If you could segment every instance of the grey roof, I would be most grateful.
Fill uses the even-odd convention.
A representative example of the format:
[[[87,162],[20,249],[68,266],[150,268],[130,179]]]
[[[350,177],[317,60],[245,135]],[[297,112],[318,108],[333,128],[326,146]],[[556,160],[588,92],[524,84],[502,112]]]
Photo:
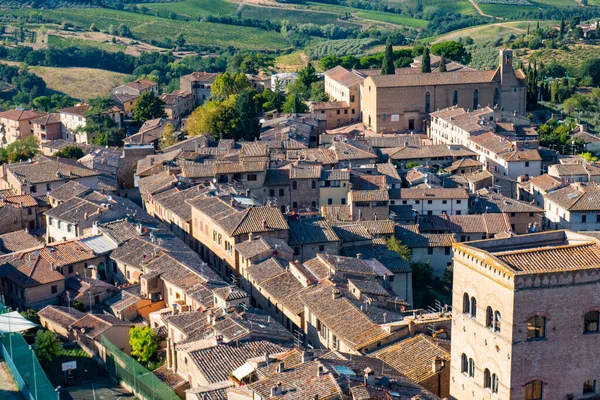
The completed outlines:
[[[231,373],[236,369],[245,364],[248,359],[256,357],[263,356],[267,353],[274,354],[286,351],[288,347],[265,340],[260,340],[256,341],[245,341],[237,343],[233,342],[223,344],[208,348],[189,352],[190,357],[200,372],[209,384],[228,380]]]
[[[59,187],[50,191],[48,195],[49,197],[58,201],[66,201],[71,199],[88,193],[92,191],[92,189],[75,181],[70,181],[65,183]]]
[[[335,242],[341,240],[335,232],[325,220],[320,218],[303,218],[301,219],[292,219],[288,221],[290,229],[289,236],[289,242],[290,246],[303,245],[315,243]]]
[[[293,251],[285,240],[281,239],[259,236],[258,237],[254,237],[250,240],[245,241],[238,243],[235,247],[238,252],[242,257],[251,258],[269,250],[278,251],[291,252]]]
[[[27,162],[4,166],[23,184],[32,184],[68,180],[76,179],[86,177],[97,176],[101,173],[90,169],[72,160],[41,156],[33,162]]]

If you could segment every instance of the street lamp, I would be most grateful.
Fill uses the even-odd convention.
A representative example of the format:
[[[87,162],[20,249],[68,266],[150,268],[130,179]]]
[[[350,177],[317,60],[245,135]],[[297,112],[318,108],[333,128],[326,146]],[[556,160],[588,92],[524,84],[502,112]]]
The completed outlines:
[[[29,345],[29,349],[31,350],[32,358],[33,373],[34,381],[35,400],[38,400],[37,379],[36,374],[35,360],[36,360],[34,351],[33,350],[33,345]]]
[[[92,296],[91,292],[92,284],[89,282],[88,281],[89,286],[88,290],[89,300],[90,313],[93,314]],[[88,279],[87,276],[87,271],[89,268],[90,272],[90,276],[91,274],[92,275],[91,271],[95,269],[95,265],[91,265],[86,267],[85,266],[84,271],[86,280]],[[91,276],[90,277],[90,282],[91,280]]]

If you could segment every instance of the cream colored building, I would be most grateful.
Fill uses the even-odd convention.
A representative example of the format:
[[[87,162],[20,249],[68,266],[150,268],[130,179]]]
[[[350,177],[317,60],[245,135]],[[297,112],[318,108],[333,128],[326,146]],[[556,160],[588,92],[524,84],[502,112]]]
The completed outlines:
[[[360,85],[365,77],[354,71],[349,71],[340,66],[330,69],[324,73],[324,80],[325,92],[332,101],[345,102],[349,109],[349,113],[355,121],[359,119],[361,114],[360,103]]]
[[[0,112],[0,146],[3,147],[19,139],[25,138],[33,133],[32,120],[43,116],[44,114],[33,111],[14,109],[8,111]]]
[[[600,298],[600,243],[595,239],[568,231],[554,231],[537,234],[454,244],[453,311],[450,394],[451,399],[512,399],[519,400],[596,398],[598,389],[596,381],[600,375],[600,364],[597,359],[597,349],[600,345],[599,324]]]
[[[350,173],[348,169],[334,169],[332,170],[323,170],[321,176],[319,194],[319,206],[339,204],[339,205],[343,205],[347,204],[347,200],[349,189]]]

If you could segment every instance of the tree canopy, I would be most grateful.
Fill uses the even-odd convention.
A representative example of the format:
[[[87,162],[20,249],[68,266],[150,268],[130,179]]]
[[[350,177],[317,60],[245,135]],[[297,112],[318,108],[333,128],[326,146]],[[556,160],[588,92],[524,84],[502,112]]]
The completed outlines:
[[[177,134],[175,134],[174,128],[172,124],[167,123],[164,127],[163,130],[159,145],[160,149],[164,149],[171,146],[175,144],[179,141]]]
[[[217,77],[213,83],[211,89],[211,96],[218,100],[222,100],[230,96],[241,92],[247,89],[251,89],[251,85],[246,76],[242,73],[233,73],[225,72]]]
[[[79,159],[85,156],[84,152],[80,147],[72,145],[67,145],[62,149],[55,153],[54,152],[54,156],[73,159]]]
[[[454,61],[464,64],[469,64],[471,57],[464,45],[455,41],[449,40],[451,41],[446,41],[435,44],[431,47],[431,53],[438,56],[442,56]]]
[[[137,122],[145,122],[145,121],[166,116],[164,109],[165,103],[151,91],[149,91],[142,94],[136,101],[133,110],[133,119]]]
[[[62,345],[57,336],[54,332],[47,330],[39,330],[35,337],[35,345],[34,350],[37,357],[41,360],[49,361],[59,353],[62,349]]]
[[[149,327],[138,327],[136,326],[129,331],[130,337],[129,342],[131,346],[131,355],[137,358],[138,361],[142,362],[146,362],[156,353],[157,347],[157,334]]]

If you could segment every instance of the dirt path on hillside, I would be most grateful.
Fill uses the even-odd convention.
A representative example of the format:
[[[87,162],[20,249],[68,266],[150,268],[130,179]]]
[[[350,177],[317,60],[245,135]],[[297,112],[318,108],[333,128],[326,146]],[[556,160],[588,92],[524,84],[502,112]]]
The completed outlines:
[[[494,18],[500,20],[502,20],[502,18],[490,15],[484,13],[476,2],[475,0],[469,0],[470,2],[479,14],[480,15],[485,17]]]

